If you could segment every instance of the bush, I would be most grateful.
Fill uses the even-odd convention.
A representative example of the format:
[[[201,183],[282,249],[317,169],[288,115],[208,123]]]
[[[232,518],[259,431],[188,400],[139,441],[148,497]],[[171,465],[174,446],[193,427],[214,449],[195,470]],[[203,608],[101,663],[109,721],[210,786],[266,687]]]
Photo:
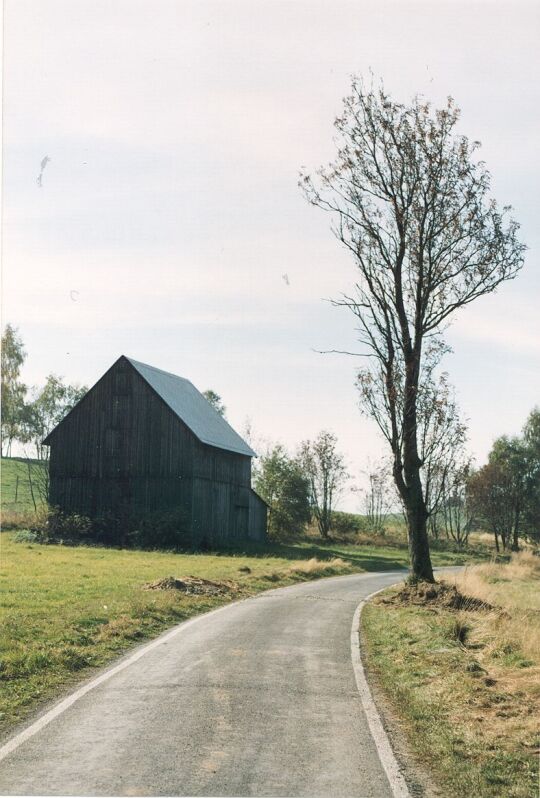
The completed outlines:
[[[63,513],[57,508],[51,508],[43,507],[33,514],[27,529],[17,532],[15,539],[19,542],[54,543],[58,542],[67,543],[76,543],[90,541],[91,537],[92,525],[90,519],[79,514],[69,514]]]
[[[188,547],[191,543],[191,538],[187,513],[181,508],[174,508],[170,510],[150,513],[143,515],[128,533],[128,540],[130,545],[141,548],[176,549]]]
[[[338,511],[334,511],[332,514],[332,520],[331,531],[339,535],[355,535],[363,531],[364,524],[360,515]]]
[[[81,514],[61,512],[57,507],[36,516],[29,529],[19,532],[16,539],[20,542],[57,543],[68,545],[84,544],[155,549],[178,549],[190,546],[189,527],[185,511],[181,508],[152,512],[144,514],[119,515],[112,512],[107,513],[93,520]]]
[[[87,517],[76,513],[70,514],[61,513],[58,509],[54,508],[49,511],[48,517],[47,528],[49,539],[57,541],[58,540],[69,542],[82,542],[91,540],[92,536],[92,521]]]

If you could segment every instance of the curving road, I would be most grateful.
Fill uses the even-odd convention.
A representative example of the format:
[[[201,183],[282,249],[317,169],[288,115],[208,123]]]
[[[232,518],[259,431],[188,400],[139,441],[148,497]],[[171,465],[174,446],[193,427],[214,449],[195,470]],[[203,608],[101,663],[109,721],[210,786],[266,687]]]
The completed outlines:
[[[163,636],[135,661],[129,662],[84,695],[4,758],[0,765],[0,792],[13,795],[324,796],[356,796],[360,798],[392,798],[392,791],[381,764],[362,709],[351,662],[350,633],[355,608],[365,596],[404,577],[402,571],[377,574],[360,574],[317,581],[268,592],[190,621]]]

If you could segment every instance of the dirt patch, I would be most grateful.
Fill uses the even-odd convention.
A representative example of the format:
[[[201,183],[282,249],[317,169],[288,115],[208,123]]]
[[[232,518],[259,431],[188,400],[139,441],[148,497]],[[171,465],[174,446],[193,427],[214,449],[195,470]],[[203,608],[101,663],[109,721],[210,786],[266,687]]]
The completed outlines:
[[[180,578],[171,576],[148,583],[142,587],[146,590],[176,590],[191,595],[221,595],[236,591],[237,586],[232,583],[220,582],[215,582],[208,580],[189,576]]]
[[[496,609],[493,605],[474,597],[464,595],[453,585],[445,583],[438,583],[421,582],[414,584],[406,584],[396,593],[388,597],[380,597],[376,603],[406,606],[412,605],[437,607],[452,610],[489,611]]]

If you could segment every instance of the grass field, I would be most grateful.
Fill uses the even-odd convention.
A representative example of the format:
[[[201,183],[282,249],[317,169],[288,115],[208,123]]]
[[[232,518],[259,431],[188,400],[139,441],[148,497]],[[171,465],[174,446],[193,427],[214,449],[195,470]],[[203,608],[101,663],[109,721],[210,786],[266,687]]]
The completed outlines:
[[[320,576],[407,567],[407,549],[361,545],[300,543],[248,546],[245,552],[224,552],[217,554],[184,554],[38,544],[15,541],[16,533],[4,532],[1,537],[2,571],[2,656],[0,678],[3,684],[1,703],[0,728],[5,730],[24,717],[38,705],[89,672],[91,668],[107,663],[123,650],[195,614],[266,589]],[[170,590],[144,590],[144,584],[170,576],[191,576],[230,583],[230,590],[219,596],[194,596]],[[433,556],[438,564],[451,564],[463,561],[464,555],[438,552]]]
[[[0,465],[0,489],[2,520],[2,527],[7,528],[25,528],[35,511],[43,506],[39,488],[39,475],[43,466],[39,461],[20,458],[6,458],[2,457]]]
[[[462,595],[478,599],[485,606],[470,601],[457,610],[438,600],[411,603],[406,591],[385,593],[366,606],[362,619],[362,632],[367,653],[368,670],[386,695],[419,761],[431,771],[444,797],[473,795],[477,798],[535,798],[538,794],[538,769],[540,742],[540,559],[529,552],[512,557],[510,564],[486,564],[473,567],[445,581],[454,583]]]

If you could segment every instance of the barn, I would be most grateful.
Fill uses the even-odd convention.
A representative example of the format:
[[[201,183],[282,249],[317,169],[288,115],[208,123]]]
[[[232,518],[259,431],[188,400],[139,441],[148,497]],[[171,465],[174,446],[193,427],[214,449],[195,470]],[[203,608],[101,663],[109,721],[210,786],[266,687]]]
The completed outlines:
[[[188,380],[122,355],[47,437],[43,442],[50,447],[49,504],[68,514],[77,514],[94,519],[109,517],[135,518],[166,510],[181,510],[186,522],[188,538],[192,546],[249,539],[265,540],[267,505],[251,488],[251,460],[256,454]]]

